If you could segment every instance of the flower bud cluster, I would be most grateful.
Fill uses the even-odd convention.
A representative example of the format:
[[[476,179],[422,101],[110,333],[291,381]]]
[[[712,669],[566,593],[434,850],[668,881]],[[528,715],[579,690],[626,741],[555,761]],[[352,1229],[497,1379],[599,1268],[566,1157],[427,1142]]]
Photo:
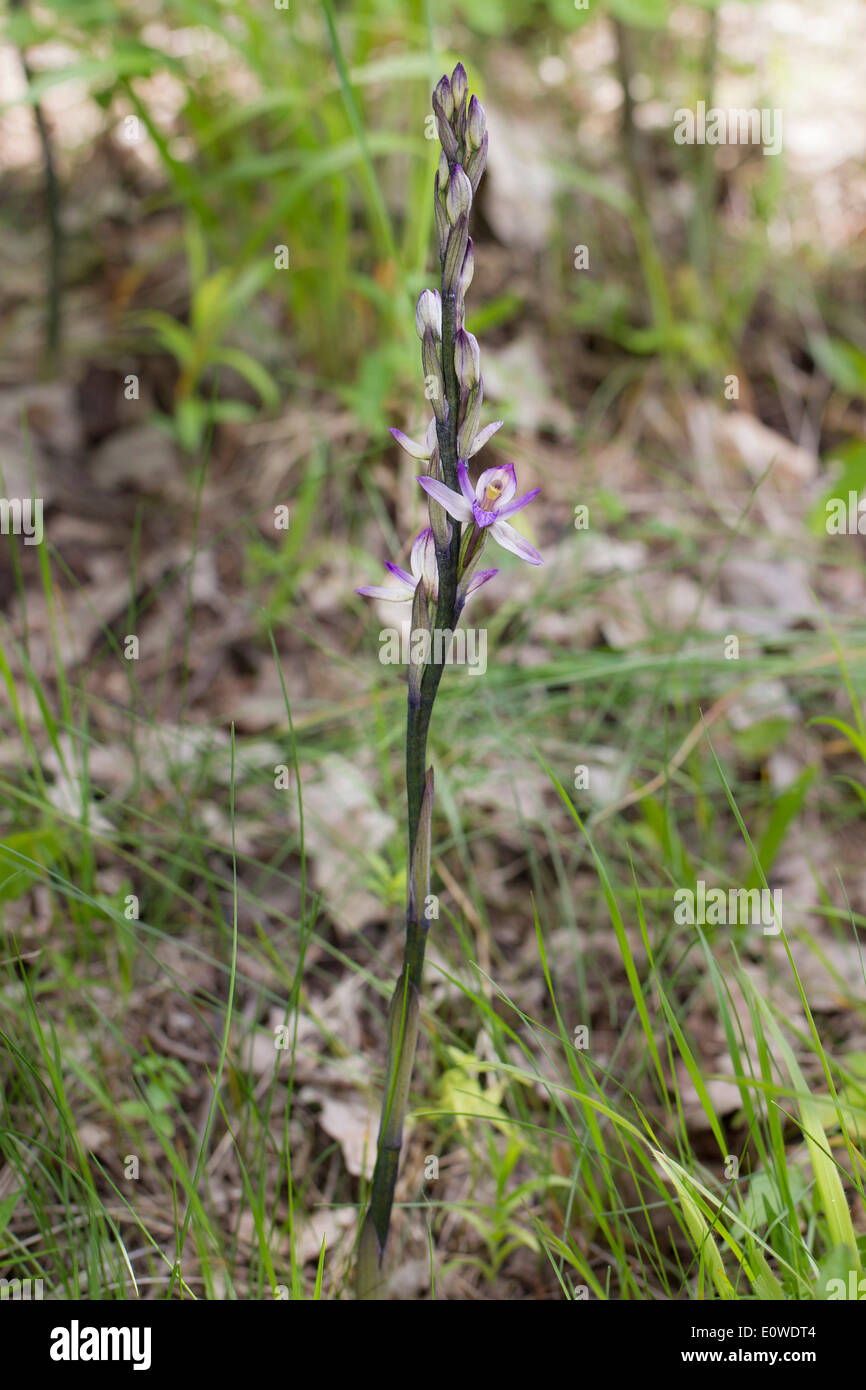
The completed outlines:
[[[442,150],[434,182],[434,208],[442,274],[442,293],[453,307],[454,339],[454,369],[459,393],[457,425],[459,457],[468,458],[478,431],[483,393],[478,345],[474,337],[465,331],[465,296],[474,274],[473,243],[468,231],[472,203],[486,164],[488,140],[485,113],[475,94],[469,99],[467,74],[459,62],[450,78],[443,76],[433,91],[432,103]],[[442,302],[436,291],[424,291],[416,308],[416,324],[422,344],[425,379],[437,387],[436,373],[430,371],[429,347],[425,355],[423,345],[426,328],[431,327],[441,361],[442,345]],[[445,402],[435,413],[440,422],[448,416]],[[430,476],[436,476],[434,463]]]
[[[477,570],[488,535],[500,546],[533,565],[544,563],[535,548],[507,520],[538,496],[538,488],[518,497],[514,463],[484,470],[473,487],[466,466],[500,427],[500,420],[479,429],[483,392],[479,344],[465,326],[465,296],[474,275],[474,254],[468,230],[473,201],[486,164],[488,140],[484,110],[474,95],[469,99],[466,71],[459,62],[450,78],[443,76],[433,92],[433,108],[442,150],[434,182],[434,206],[441,265],[441,291],[426,288],[418,298],[415,313],[427,398],[434,412],[423,440],[414,440],[395,428],[390,434],[411,457],[426,464],[426,472],[417,479],[428,499],[430,526],[419,534],[412,548],[410,573],[389,562],[386,567],[398,585],[365,585],[355,592],[397,602],[412,601],[412,630],[426,630],[443,605],[448,628],[455,626],[468,598],[497,574],[496,569]],[[409,665],[410,702],[420,702],[424,664]]]

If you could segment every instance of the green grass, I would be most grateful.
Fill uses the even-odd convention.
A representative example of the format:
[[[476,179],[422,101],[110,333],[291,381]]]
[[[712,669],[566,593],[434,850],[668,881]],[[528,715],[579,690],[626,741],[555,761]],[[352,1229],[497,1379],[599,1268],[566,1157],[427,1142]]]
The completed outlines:
[[[793,633],[758,662],[727,663],[710,654],[708,638],[619,652],[561,652],[525,670],[495,660],[481,682],[453,673],[444,686],[433,733],[440,813],[433,865],[448,865],[464,896],[441,916],[428,976],[407,1183],[391,1252],[396,1263],[431,1242],[438,1286],[450,1276],[500,1290],[519,1251],[551,1298],[817,1297],[843,1257],[860,1269],[865,1099],[856,1074],[823,1038],[789,954],[777,961],[777,1000],[761,999],[741,965],[747,930],[679,929],[672,924],[672,888],[703,875],[767,881],[755,845],[766,845],[768,866],[806,806],[824,803],[841,825],[851,816],[852,792],[811,779],[782,815],[759,783],[742,777],[752,756],[708,728],[656,791],[626,813],[594,819],[568,790],[573,764],[631,710],[641,711],[620,740],[627,786],[664,771],[708,697],[778,675],[797,693],[805,712],[827,710],[841,661],[854,703],[864,681],[862,633]],[[303,831],[303,782],[328,753],[364,758],[358,703],[378,720],[375,798],[400,821],[401,684],[368,657],[357,664],[353,698],[327,708],[286,702],[284,732],[273,731],[294,773],[296,811],[288,814],[257,741],[228,735],[208,754],[154,768],[161,719],[130,672],[132,779],[123,796],[93,799],[91,766],[103,743],[107,709],[82,670],[70,681],[59,658],[63,620],[53,555],[42,548],[45,601],[55,616],[53,695],[3,624],[1,663],[9,697],[2,733],[19,737],[19,767],[3,772],[4,1106],[0,1133],[10,1211],[3,1239],[3,1273],[43,1278],[53,1291],[75,1297],[343,1297],[347,1286],[354,1226],[365,1195],[328,1139],[304,1140],[316,1110],[295,1095],[297,1064],[345,1065],[352,1052],[318,1010],[336,979],[359,976],[365,1033],[381,1042],[397,938],[338,940],[310,880]],[[699,1039],[690,1037],[691,1000],[706,981],[740,1094],[740,1117],[717,1113]],[[518,801],[488,828],[465,796],[502,747],[511,750],[514,793],[527,784],[546,800],[548,815],[523,825]],[[510,925],[530,913],[516,963],[496,938],[502,890],[491,903],[482,866],[501,832],[522,837],[519,898],[503,909]],[[489,621],[491,649],[530,630],[556,589],[514,612],[506,596]],[[193,1060],[175,1057],[151,1037],[150,1010],[178,1009],[190,1020]],[[333,1245],[297,1256],[306,1215],[347,1212]],[[276,1008],[291,1042],[263,1072],[249,1051]],[[48,747],[72,774],[83,804],[59,810],[43,766]],[[861,930],[864,919],[833,907],[832,885],[821,882],[824,918],[840,936]],[[399,902],[403,851],[398,830],[383,869]],[[269,827],[257,852],[235,845],[237,823]],[[593,1036],[607,1016],[616,1044],[604,1062],[595,1059]],[[440,1179],[419,1181],[423,1155],[439,1156]],[[378,1046],[363,1073],[375,1094],[382,1062]],[[358,878],[382,883],[382,870],[356,856]],[[862,992],[843,980],[848,1007],[863,1016]],[[199,813],[205,803],[223,808],[216,832]],[[40,890],[38,934],[23,910]],[[590,1024],[590,1047],[575,1047],[575,1026]],[[597,951],[603,941],[615,977],[598,970]],[[139,1157],[139,1179],[122,1177],[128,1156]],[[449,1171],[460,1173],[461,1195],[447,1195]],[[124,915],[131,892],[140,902],[139,920]],[[123,660],[110,633],[103,659]],[[439,1233],[458,1228],[460,1255]],[[289,630],[292,645],[306,632],[302,616]],[[695,1103],[706,1118],[696,1150]],[[785,721],[767,736],[786,739]]]
[[[135,301],[105,351],[174,359],[173,397],[162,422],[188,454],[189,516],[175,516],[189,555],[143,592],[139,578],[153,532],[142,507],[130,532],[129,608],[119,627],[102,621],[87,661],[68,665],[65,602],[81,585],[50,537],[34,557],[10,538],[16,604],[0,617],[0,1079],[0,1276],[41,1278],[54,1298],[348,1298],[356,1230],[368,1193],[320,1116],[323,1097],[375,1102],[382,1089],[386,1009],[397,967],[404,882],[403,779],[405,684],[376,660],[376,620],[350,590],[399,555],[397,501],[380,488],[387,429],[417,404],[417,347],[410,308],[431,264],[429,89],[447,63],[438,45],[453,35],[483,58],[490,36],[531,36],[542,12],[553,47],[584,18],[569,5],[396,6],[385,0],[283,12],[179,0],[162,9],[169,28],[213,25],[228,49],[218,76],[142,37],[137,13],[116,33],[109,1],[16,16],[18,43],[32,48],[51,30],[79,55],[32,90],[83,75],[111,132],[134,111],[157,157],[162,183],[134,207],[145,218],[171,216],[173,232],[134,266],[139,285],[169,282],[165,302]],[[765,160],[740,237],[717,236],[701,279],[659,238],[647,207],[593,167],[579,138],[562,166],[543,296],[534,303],[535,267],[508,258],[503,284],[477,307],[477,331],[510,334],[542,312],[558,396],[571,402],[576,336],[607,364],[561,452],[546,524],[572,537],[531,586],[510,556],[477,613],[487,629],[491,664],[483,679],[447,672],[430,732],[437,791],[433,868],[442,911],[433,931],[411,1117],[388,1261],[416,1273],[417,1296],[639,1299],[816,1299],[863,1261],[866,1064],[846,1041],[866,1024],[863,979],[842,977],[826,956],[830,943],[857,943],[866,921],[847,901],[858,858],[844,842],[862,824],[866,626],[842,612],[744,644],[735,662],[701,613],[724,560],[765,538],[751,483],[732,527],[690,496],[689,463],[656,442],[639,459],[648,487],[683,500],[677,524],[637,511],[592,478],[591,464],[622,401],[656,391],[673,411],[705,373],[738,366],[758,299],[791,346],[803,268],[768,252],[767,230],[782,195],[780,165]],[[272,673],[283,702],[264,735],[216,718],[194,685],[201,638],[194,566],[227,548],[243,576],[230,595],[258,669]],[[815,900],[787,896],[781,935],[675,925],[672,893],[697,881],[766,888],[785,852],[801,854]],[[646,635],[619,650],[578,640],[578,617],[605,600],[612,578],[588,572],[568,508],[587,502],[596,532],[645,544],[651,558],[633,584]],[[215,425],[279,411],[304,407],[282,435],[293,453],[270,499],[240,484],[216,522],[206,509]],[[360,848],[334,815],[334,869],[323,878],[306,798],[336,758],[395,827],[383,846]],[[831,257],[815,253],[816,322],[843,336],[827,378],[846,407],[856,396],[854,329],[822,279]],[[335,929],[327,899],[337,873],[375,893],[383,914],[361,933]],[[195,157],[180,157],[146,84],[158,72],[183,83],[181,125]],[[677,631],[654,607],[653,583],[695,574],[698,602]],[[808,532],[775,541],[777,556],[843,567],[860,561]],[[734,701],[777,680],[790,698],[743,731],[728,722]],[[604,284],[564,271],[575,239],[606,248]],[[835,982],[838,1009],[817,1009],[801,972],[812,956]],[[766,769],[774,753],[809,754],[793,783],[776,796]],[[607,801],[574,785],[582,764],[619,779]],[[834,877],[807,836],[817,826],[842,848]],[[124,634],[143,631],[151,640],[142,668],[124,656]],[[292,526],[265,538],[261,514],[288,502]],[[496,441],[505,456],[532,449],[510,422]],[[341,595],[324,618],[310,600],[326,581]],[[274,270],[274,246],[288,245],[290,274]],[[232,70],[247,79],[242,95],[226,99]],[[719,1101],[721,1081],[737,1088],[734,1110]],[[350,422],[335,438],[327,425],[342,411]],[[275,788],[275,763],[288,768],[288,789]]]

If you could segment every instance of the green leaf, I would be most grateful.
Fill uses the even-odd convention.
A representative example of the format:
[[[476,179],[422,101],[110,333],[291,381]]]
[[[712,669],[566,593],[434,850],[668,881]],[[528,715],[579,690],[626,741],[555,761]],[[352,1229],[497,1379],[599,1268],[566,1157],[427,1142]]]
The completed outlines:
[[[233,273],[229,267],[222,267],[203,281],[193,295],[190,315],[193,337],[197,340],[209,333],[213,333],[216,326],[225,322],[228,316],[228,297]]]
[[[777,1023],[767,1003],[757,992],[748,977],[744,976],[744,980],[775,1042],[777,1055],[785,1064],[797,1094],[796,1099],[802,1130],[815,1176],[818,1194],[827,1224],[829,1235],[834,1244],[848,1248],[859,1272],[860,1267],[851,1215],[837,1166],[831,1155],[830,1146],[821,1119],[821,1106],[818,1098],[811,1093],[794,1054]]]
[[[816,775],[816,767],[805,769],[775,802],[769,822],[757,846],[757,858],[767,876],[783,842],[788,828],[801,809],[807,792]],[[749,890],[760,886],[760,879],[753,865],[745,886]]]
[[[760,720],[735,734],[735,742],[738,753],[745,759],[756,761],[762,761],[784,741],[790,728],[790,720],[782,716],[771,716]]]
[[[492,329],[508,323],[518,316],[524,308],[525,296],[512,292],[506,292],[486,302],[482,307],[467,315],[467,329],[477,337]]]
[[[808,335],[809,350],[815,362],[838,390],[847,396],[866,395],[866,355],[854,345],[844,340],[816,334]]]
[[[208,406],[196,397],[182,399],[177,405],[175,413],[175,427],[178,440],[184,450],[193,454],[200,446],[206,425]]]
[[[866,1052],[852,1052],[845,1055],[844,1069],[850,1076],[837,1091],[839,1106],[828,1096],[825,1100],[819,1097],[817,1103],[825,1127],[831,1132],[841,1128],[840,1117],[852,1138],[862,1142],[866,1136]]]
[[[266,406],[274,409],[279,404],[280,394],[277,384],[265,368],[242,350],[228,347],[221,349],[212,356],[213,363],[223,365],[234,371],[250,384],[257,392]]]
[[[115,82],[121,77],[140,76],[152,76],[154,72],[167,66],[174,69],[178,69],[178,63],[167,55],[141,45],[133,44],[126,47],[115,46],[107,58],[81,60],[63,68],[52,69],[35,76],[24,95],[14,101],[1,103],[0,111],[6,110],[17,105],[34,105],[44,99],[45,93],[53,87],[73,81],[95,85],[102,81]]]
[[[0,900],[16,900],[41,877],[39,870],[51,868],[61,851],[61,843],[55,831],[46,825],[34,829],[10,834],[0,841]]]
[[[207,402],[203,403],[208,419],[218,422],[246,422],[255,418],[257,413],[255,408],[246,402],[234,400],[218,400],[211,404]]]
[[[849,1298],[849,1272],[853,1269],[850,1250],[844,1245],[835,1246],[821,1263],[815,1283],[815,1295],[820,1300],[829,1299],[833,1295],[838,1298],[838,1288],[831,1288],[832,1281],[841,1281],[845,1299]]]
[[[866,740],[860,734],[844,721],[831,717],[813,718],[808,721],[808,727],[815,725],[827,725],[835,728],[845,736],[862,759],[866,763]]]
[[[786,1200],[780,1192],[775,1177],[771,1172],[760,1171],[749,1177],[747,1190],[742,1200],[742,1218],[750,1227],[759,1228],[768,1226],[786,1207]],[[805,1195],[805,1182],[799,1169],[791,1167],[788,1171],[788,1179],[791,1195],[795,1203],[799,1203]]]
[[[827,534],[828,500],[838,498],[847,503],[850,491],[856,493],[858,497],[866,490],[866,442],[854,439],[836,449],[826,461],[826,467],[841,463],[841,469],[830,486],[809,514],[809,526],[811,533],[820,536]]]
[[[173,356],[181,366],[187,366],[192,360],[194,353],[194,341],[189,329],[167,314],[160,311],[143,311],[131,316],[131,322],[151,329],[161,346]]]
[[[669,0],[608,0],[608,8],[612,16],[625,24],[648,28],[663,28],[667,24],[669,13]]]
[[[487,1120],[516,1143],[523,1143],[519,1131],[500,1104],[505,1088],[504,1083],[499,1081],[482,1086],[477,1073],[487,1069],[486,1064],[474,1055],[450,1045],[447,1050],[455,1065],[443,1072],[438,1087],[444,1114],[453,1115],[462,1133],[468,1132],[471,1122],[476,1119]]]
[[[22,1189],[18,1189],[0,1201],[0,1235],[5,1230],[9,1223],[15,1210]]]
[[[676,1189],[691,1236],[703,1262],[707,1264],[711,1276],[718,1292],[723,1299],[732,1300],[736,1298],[736,1293],[725,1272],[723,1262],[709,1225],[690,1193],[685,1181],[685,1176],[677,1164],[657,1150],[654,1157]]]

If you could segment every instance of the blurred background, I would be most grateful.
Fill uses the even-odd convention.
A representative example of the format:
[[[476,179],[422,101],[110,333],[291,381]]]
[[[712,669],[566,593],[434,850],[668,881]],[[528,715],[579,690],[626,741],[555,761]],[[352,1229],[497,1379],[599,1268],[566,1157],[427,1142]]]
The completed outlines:
[[[866,481],[866,110],[864,6],[650,0],[410,2],[20,0],[4,7],[0,45],[0,477],[3,497],[43,499],[44,543],[9,533],[0,544],[0,1071],[0,1269],[70,1297],[341,1298],[375,1141],[387,1001],[402,956],[404,673],[377,660],[388,611],[353,594],[406,556],[426,516],[413,462],[390,441],[389,425],[418,436],[428,420],[413,309],[418,292],[439,282],[433,235],[431,87],[460,58],[489,117],[489,164],[472,212],[476,262],[466,321],[481,343],[487,421],[505,419],[484,460],[516,463],[521,489],[543,489],[517,523],[545,557],[537,570],[498,550],[499,577],[474,599],[473,624],[487,630],[487,673],[447,672],[430,734],[437,792],[433,872],[441,907],[431,935],[422,1039],[394,1225],[394,1298],[694,1298],[705,1285],[706,1241],[668,1172],[627,1128],[649,1116],[658,1145],[722,1207],[733,1201],[788,1296],[805,1297],[838,1246],[792,1094],[800,1087],[754,998],[794,1025],[786,1047],[819,1106],[836,1087],[849,1108],[822,1111],[860,1237],[866,1026],[858,928],[864,924],[864,571],[856,501]],[[783,890],[787,944],[747,926],[677,925],[672,894],[697,882]],[[699,106],[779,113],[781,145],[676,143],[677,112]],[[724,1248],[724,1276],[739,1294],[749,1277]],[[828,529],[828,498],[846,500],[844,534]]]

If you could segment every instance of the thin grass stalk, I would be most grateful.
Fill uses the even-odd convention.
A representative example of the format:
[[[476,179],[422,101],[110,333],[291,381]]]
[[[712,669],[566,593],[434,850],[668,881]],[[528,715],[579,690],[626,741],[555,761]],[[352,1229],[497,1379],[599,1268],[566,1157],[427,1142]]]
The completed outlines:
[[[44,206],[48,230],[48,265],[47,270],[44,362],[48,375],[54,375],[59,367],[61,345],[63,233],[61,219],[61,194],[53,138],[42,105],[37,100],[33,104],[33,115],[42,156],[44,197]],[[25,51],[19,48],[18,54],[25,81],[29,89],[33,86],[34,75]],[[10,0],[10,10],[26,12],[25,0]]]

